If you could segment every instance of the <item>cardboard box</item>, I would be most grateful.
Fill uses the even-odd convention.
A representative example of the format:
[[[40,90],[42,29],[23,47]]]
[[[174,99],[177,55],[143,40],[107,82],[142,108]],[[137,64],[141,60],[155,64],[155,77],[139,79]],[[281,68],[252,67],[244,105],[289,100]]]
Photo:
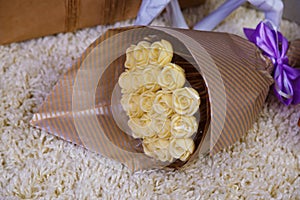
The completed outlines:
[[[74,31],[81,28],[94,26],[101,24],[108,24],[127,19],[136,17],[141,1],[142,0],[8,0],[0,0],[0,44],[6,44],[57,33],[64,32]],[[180,3],[183,8],[198,5],[204,2],[203,0],[181,0]]]

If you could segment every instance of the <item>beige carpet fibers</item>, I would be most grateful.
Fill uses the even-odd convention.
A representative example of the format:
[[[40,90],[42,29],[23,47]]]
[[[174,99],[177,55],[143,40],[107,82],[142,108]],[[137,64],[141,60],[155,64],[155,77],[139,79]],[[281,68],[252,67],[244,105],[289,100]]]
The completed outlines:
[[[28,123],[33,114],[59,78],[80,55],[89,44],[108,28],[129,25],[134,21],[127,21],[108,26],[102,26],[81,30],[74,33],[61,34],[0,47],[0,193],[1,199],[205,199],[285,199],[300,199],[300,130],[297,124],[300,114],[300,105],[286,107],[279,102],[270,94],[259,118],[243,139],[231,148],[218,154],[212,158],[205,158],[201,157],[184,169],[175,171],[153,170],[138,172],[133,174],[125,167],[116,162],[85,150],[29,126]],[[215,30],[224,31],[243,35],[242,27],[254,27],[263,17],[262,13],[242,6]],[[194,23],[216,7],[220,2],[214,0],[196,8],[185,10],[184,14],[190,24]],[[281,31],[290,39],[300,38],[300,27],[294,23],[283,21]],[[157,25],[168,25],[163,15],[153,23]]]

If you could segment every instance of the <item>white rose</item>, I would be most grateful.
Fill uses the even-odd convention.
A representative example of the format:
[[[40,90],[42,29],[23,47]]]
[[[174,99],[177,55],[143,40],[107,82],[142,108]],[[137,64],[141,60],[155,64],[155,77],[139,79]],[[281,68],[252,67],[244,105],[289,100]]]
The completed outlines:
[[[165,91],[161,90],[156,93],[156,97],[153,104],[153,108],[156,113],[166,116],[170,116],[173,112],[172,105],[172,93],[168,91]]]
[[[126,49],[126,56],[125,67],[130,70],[130,69],[134,69],[136,66],[136,62],[133,54],[134,50],[134,48],[137,46],[135,45],[131,45],[130,47]]]
[[[172,116],[171,121],[171,132],[173,137],[176,138],[186,138],[190,137],[197,131],[198,127],[198,125],[195,117],[193,116],[187,116],[175,114],[175,115]]]
[[[150,43],[145,41],[141,41],[135,46],[133,45],[126,50],[126,58],[125,67],[129,69],[132,69],[138,66],[143,66],[148,64],[149,62],[149,55]]]
[[[121,74],[119,78],[118,82],[121,88],[121,91],[123,94],[127,93],[127,94],[135,91],[139,89],[143,84],[142,74],[143,72],[142,70],[136,69],[137,70],[126,71]]]
[[[199,108],[200,102],[200,98],[198,92],[192,88],[186,87],[178,89],[176,89],[173,93],[172,100],[173,98],[173,108],[175,111],[177,113],[181,115],[186,115],[191,116],[195,113],[196,113]]]
[[[170,119],[163,115],[161,115],[156,113],[151,115],[152,121],[150,126],[151,130],[152,130],[156,133],[159,138],[169,138],[171,135],[171,123]]]
[[[155,134],[150,128],[151,121],[150,117],[146,114],[145,113],[142,117],[138,118],[130,118],[129,122],[128,120],[128,125],[129,127],[132,131],[132,135],[134,138],[138,138],[151,137],[155,135]]]
[[[125,106],[125,107],[127,110],[127,115],[131,118],[139,118],[143,115],[143,111],[140,107],[140,96],[139,94],[131,93],[128,99],[128,106]]]
[[[140,97],[140,107],[144,112],[148,112],[152,111],[152,108],[154,100],[156,96],[157,95],[153,92],[148,90],[148,91],[143,92]]]
[[[174,160],[170,153],[169,148],[170,141],[167,139],[155,139],[157,140],[152,140],[152,142],[147,142],[145,139],[143,142],[143,147],[145,154],[149,156],[159,160],[163,162],[171,162]]]
[[[175,64],[171,63],[170,63],[166,65],[161,72],[158,77],[158,83],[163,89],[168,90],[175,90],[175,89],[183,87],[183,86],[185,83],[185,77],[184,70],[179,66]]]
[[[131,71],[131,84],[134,91],[138,90],[139,88],[143,86],[143,76],[142,78],[143,71],[138,69]]]
[[[120,101],[121,104],[123,109],[127,112],[128,112],[129,108],[129,104],[130,94],[123,94]]]
[[[152,65],[150,65],[146,66],[142,73],[141,79],[142,77],[144,87],[148,89],[154,91],[158,91],[156,90],[160,89],[160,88],[157,82],[157,78],[161,71],[159,67]]]
[[[172,139],[169,147],[170,153],[174,158],[179,159],[182,161],[186,161],[190,155],[194,152],[195,146],[194,141],[190,138],[181,138],[179,139]]]
[[[171,43],[165,40],[160,40],[162,41],[159,41],[152,43],[149,57],[150,57],[150,63],[153,64],[157,64],[161,66],[163,66],[171,62],[173,55],[173,49]]]
[[[131,80],[131,75],[129,71],[126,71],[122,73],[121,74],[119,77],[118,83],[122,90],[122,93],[129,93],[133,90],[131,82],[132,78]]]

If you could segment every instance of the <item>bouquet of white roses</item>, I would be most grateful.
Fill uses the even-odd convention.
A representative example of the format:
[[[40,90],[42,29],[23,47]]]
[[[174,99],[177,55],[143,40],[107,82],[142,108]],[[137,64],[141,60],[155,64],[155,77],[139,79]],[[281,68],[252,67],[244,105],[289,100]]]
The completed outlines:
[[[167,40],[162,40],[151,43],[144,41],[139,42],[137,45],[131,45],[126,51],[125,71],[120,75],[118,83],[122,89],[122,96],[121,103],[129,118],[128,125],[132,131],[131,134],[134,138],[142,138],[142,144],[145,154],[164,162],[172,162],[175,158],[185,162],[194,151],[195,147],[192,137],[198,130],[198,124],[194,115],[199,110],[200,100],[198,92],[190,87],[184,87],[186,82],[184,70],[179,66],[171,62],[173,55],[173,47]]]
[[[92,44],[73,67],[62,78],[31,121],[33,125],[74,143],[113,159],[118,160],[134,170],[150,168],[179,167],[196,158],[199,154],[208,153],[212,155],[231,145],[236,141],[251,127],[259,112],[274,80],[271,74],[276,63],[252,43],[247,40],[237,36],[225,33],[206,32],[160,27],[128,27],[109,30]],[[299,41],[291,44],[287,53],[290,63],[299,63],[299,53],[300,45]],[[299,96],[297,86],[291,95],[285,95],[285,89],[278,83],[275,88],[289,102],[296,102]],[[249,37],[254,40],[259,37],[252,37],[253,30],[248,30]],[[299,69],[291,67],[287,69],[299,73]],[[275,77],[282,77],[275,69]],[[291,82],[299,83],[299,76]],[[289,61],[283,56],[283,62]],[[288,79],[290,74],[284,72]],[[264,31],[253,31],[257,34]]]

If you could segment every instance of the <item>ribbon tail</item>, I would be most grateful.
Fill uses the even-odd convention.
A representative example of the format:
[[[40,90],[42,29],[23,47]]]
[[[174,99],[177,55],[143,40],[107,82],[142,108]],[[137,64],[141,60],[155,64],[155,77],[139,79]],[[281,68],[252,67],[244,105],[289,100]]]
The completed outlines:
[[[170,2],[172,0],[143,0],[140,7],[135,23],[135,25],[149,25],[167,6]]]
[[[277,28],[279,27],[281,20],[284,6],[281,0],[248,0],[248,2],[249,2],[258,9],[263,11],[265,14],[265,18],[268,20],[272,21],[272,22],[276,27]]]
[[[292,104],[296,104],[300,103],[300,69],[290,67],[290,66],[283,64],[285,65],[279,66],[278,65],[274,73],[274,78],[275,82],[274,89],[275,94],[281,102],[282,102],[287,105]]]
[[[250,42],[255,43],[255,39],[256,35],[255,34],[255,30],[253,29],[247,28],[243,28],[244,33],[246,37]]]
[[[300,87],[293,88],[296,89],[294,91],[294,95],[293,99],[292,104],[296,104],[295,105],[300,103]],[[298,86],[300,83],[300,79],[298,82]]]
[[[277,97],[280,101],[286,105],[290,105],[292,103],[293,99],[293,89],[290,83],[289,82],[285,82],[286,78],[285,80],[281,75],[279,77],[275,78],[274,88],[274,92]]]
[[[291,67],[288,65],[284,65],[284,70],[286,71],[288,78],[290,81],[292,85],[293,91],[293,99],[291,103],[294,104],[299,104],[300,102],[300,68],[295,68]]]
[[[285,65],[284,63],[283,68],[287,74],[290,80],[296,81],[300,79],[300,68],[294,68],[286,64]],[[300,88],[300,85],[298,85],[299,86]]]
[[[209,31],[213,30],[219,23],[231,13],[248,0],[227,0],[227,1],[210,14],[202,20],[197,23],[197,24],[192,28],[196,30]]]
[[[171,0],[171,2],[167,5],[166,10],[169,17],[170,22],[172,27],[182,28],[187,29],[189,28],[185,20],[179,5],[178,0]]]

